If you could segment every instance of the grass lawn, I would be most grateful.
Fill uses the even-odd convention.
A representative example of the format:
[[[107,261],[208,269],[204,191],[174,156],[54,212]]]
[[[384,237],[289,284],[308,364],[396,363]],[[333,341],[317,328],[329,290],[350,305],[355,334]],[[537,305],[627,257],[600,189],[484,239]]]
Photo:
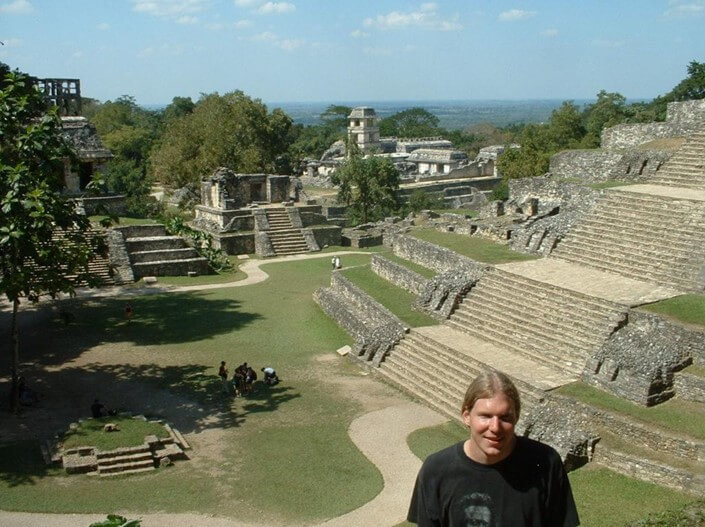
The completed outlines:
[[[705,365],[701,364],[691,364],[691,365],[684,369],[683,371],[688,373],[694,375],[705,378]]]
[[[194,449],[218,448],[216,464],[194,459],[150,474],[96,479],[85,475],[69,476],[43,466],[36,443],[0,443],[0,509],[57,512],[99,512],[123,510],[138,512],[195,512],[240,518],[244,521],[304,524],[343,514],[371,500],[382,489],[382,476],[352,443],[346,429],[362,409],[356,399],[312,372],[331,367],[342,379],[364,377],[358,367],[338,358],[333,351],[352,340],[313,302],[312,291],[330,283],[330,260],[323,258],[264,265],[271,279],[251,286],[185,294],[149,295],[129,298],[135,314],[129,323],[123,318],[124,298],[73,299],[65,304],[76,315],[76,323],[66,326],[57,318],[23,333],[23,360],[35,363],[34,385],[59,398],[63,388],[89,378],[95,385],[109,387],[99,398],[110,407],[125,406],[113,395],[142,384],[153,390],[174,394],[193,420],[176,424],[187,435]],[[245,360],[256,367],[272,364],[283,379],[280,385],[267,389],[260,384],[251,398],[224,399],[216,373],[220,360],[226,360],[232,369]],[[367,265],[370,255],[345,255],[345,265]],[[104,358],[73,366],[85,354]],[[385,385],[374,386],[381,393],[396,393]],[[171,420],[167,406],[161,416]],[[204,442],[214,432],[217,439]]]
[[[536,259],[536,256],[520,253],[512,250],[509,246],[497,243],[478,237],[472,237],[455,233],[443,232],[432,229],[415,229],[410,234],[422,240],[445,247],[479,262],[495,264]]]
[[[348,268],[342,271],[344,276],[393,313],[401,320],[410,327],[437,325],[438,321],[427,315],[411,308],[416,296],[390,283],[376,274],[367,266]]]
[[[63,448],[68,449],[84,446],[91,446],[104,451],[111,450],[121,447],[130,447],[142,445],[147,434],[163,438],[170,436],[162,424],[127,417],[111,416],[97,419],[86,419],[80,423],[78,429],[68,432],[63,439]],[[121,429],[117,432],[103,432],[103,426],[107,423],[114,423]]]
[[[687,294],[664,300],[654,303],[642,306],[644,310],[663,315],[669,318],[688,324],[693,324],[705,328],[705,295],[699,294]]]
[[[650,513],[681,506],[693,500],[692,496],[644,482],[618,474],[598,465],[588,465],[570,473],[569,477],[581,520],[581,527],[622,527],[627,522],[642,518]],[[407,439],[408,446],[416,456],[423,460],[430,454],[467,438],[469,433],[458,423],[451,422],[441,425],[414,431]],[[403,522],[396,527],[406,527],[414,524]]]
[[[117,218],[119,220],[116,226],[142,225],[149,224],[154,224],[158,222],[155,219],[143,218],[125,217],[121,216]],[[98,224],[101,220],[106,218],[106,216],[96,215],[88,217],[92,223]]]
[[[436,272],[423,266],[397,256],[390,251],[379,253],[389,260],[394,262],[415,272],[426,278],[431,278],[435,276]]]
[[[557,393],[575,398],[593,406],[628,416],[638,421],[670,430],[676,430],[680,434],[686,434],[701,440],[705,439],[705,405],[689,401],[674,398],[653,407],[644,407],[592,387],[580,382],[576,382],[557,388]]]
[[[181,276],[163,276],[157,277],[158,284],[181,286],[200,285],[235,282],[246,278],[246,274],[238,268],[247,260],[240,260],[234,255],[228,257],[232,265],[232,269],[213,274],[205,275],[200,275],[195,277]]]

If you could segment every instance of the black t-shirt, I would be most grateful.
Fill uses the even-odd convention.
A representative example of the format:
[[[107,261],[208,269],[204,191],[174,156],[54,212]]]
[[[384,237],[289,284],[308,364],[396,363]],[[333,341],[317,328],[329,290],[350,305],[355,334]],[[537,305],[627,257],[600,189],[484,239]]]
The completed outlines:
[[[572,527],[580,525],[569,482],[559,455],[549,446],[524,437],[518,437],[513,452],[501,462],[491,465],[483,465],[472,460],[464,452],[462,442],[434,454],[425,461],[418,475],[407,519],[421,527]]]

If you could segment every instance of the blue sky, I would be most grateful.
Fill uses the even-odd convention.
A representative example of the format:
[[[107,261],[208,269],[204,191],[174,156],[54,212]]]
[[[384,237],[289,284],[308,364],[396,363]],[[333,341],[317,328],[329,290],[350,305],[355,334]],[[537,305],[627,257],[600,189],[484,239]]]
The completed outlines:
[[[553,1],[455,0],[427,2],[379,0],[0,0],[0,60],[35,76],[81,78],[83,95],[105,100],[129,93],[141,104],[169,103],[174,96],[198,97],[200,93],[226,92],[238,89],[265,101],[335,101],[394,100],[591,98],[601,89],[619,92],[630,98],[651,98],[672,88],[685,74],[690,60],[705,62],[705,0],[557,0]]]

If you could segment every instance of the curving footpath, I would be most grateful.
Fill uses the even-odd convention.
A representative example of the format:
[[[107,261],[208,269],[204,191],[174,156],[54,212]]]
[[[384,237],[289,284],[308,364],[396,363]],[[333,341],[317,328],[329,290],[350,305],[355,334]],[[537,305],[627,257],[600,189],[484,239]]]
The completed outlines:
[[[425,407],[410,402],[389,407],[366,414],[354,420],[348,430],[352,441],[382,474],[384,482],[383,490],[374,499],[357,509],[317,525],[314,527],[345,527],[373,525],[379,527],[393,527],[404,520],[416,475],[421,465],[420,461],[409,449],[406,443],[406,437],[415,430],[444,423],[448,419]],[[0,525],[6,527],[86,527],[92,523],[104,520],[106,514],[58,514],[7,512],[0,511]],[[192,514],[138,514],[121,511],[119,513],[131,519],[141,518],[143,527],[265,527],[261,524],[244,523],[240,521],[211,516]]]
[[[393,527],[404,520],[416,475],[421,465],[420,461],[409,449],[406,443],[406,437],[415,430],[441,424],[447,421],[445,417],[423,406],[411,402],[389,407],[366,414],[354,420],[348,430],[351,440],[382,474],[384,485],[383,489],[374,499],[355,510],[314,526],[319,527],[345,527],[361,525],[374,525],[380,527]],[[155,286],[126,290],[117,287],[106,290],[85,290],[77,292],[77,296],[112,296],[124,294],[183,292],[245,286],[261,282],[268,278],[268,274],[260,268],[264,264],[334,256],[336,253],[296,255],[262,260],[249,260],[239,267],[248,275],[245,279],[228,283],[185,286]],[[5,527],[86,527],[92,523],[105,520],[106,514],[59,514],[12,512],[0,511],[0,526]],[[244,522],[215,516],[192,514],[137,514],[126,511],[116,511],[130,519],[141,518],[143,527],[266,527],[261,524]],[[361,251],[346,251],[340,254],[369,254]]]

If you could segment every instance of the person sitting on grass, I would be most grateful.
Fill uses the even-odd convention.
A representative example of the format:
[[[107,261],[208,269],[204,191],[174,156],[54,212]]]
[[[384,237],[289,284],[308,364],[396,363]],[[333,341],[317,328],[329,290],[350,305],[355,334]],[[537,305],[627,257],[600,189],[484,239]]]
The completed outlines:
[[[91,406],[91,413],[93,418],[101,418],[109,414],[105,406],[101,403],[100,403],[98,398],[96,398]]]
[[[275,370],[270,366],[261,368],[261,371],[264,373],[264,377],[263,381],[266,385],[273,386],[279,383],[280,381],[277,375]]]

